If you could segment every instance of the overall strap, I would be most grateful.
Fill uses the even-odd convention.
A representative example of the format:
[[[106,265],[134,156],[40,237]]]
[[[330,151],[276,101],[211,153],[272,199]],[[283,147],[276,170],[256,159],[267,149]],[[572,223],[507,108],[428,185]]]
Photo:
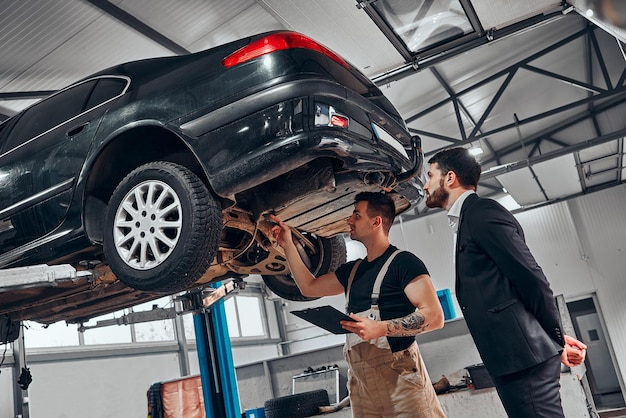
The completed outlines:
[[[386,274],[391,263],[397,254],[403,251],[398,249],[392,253],[386,261],[379,272],[377,276],[374,284],[372,293],[371,298],[371,302],[372,308],[377,308],[381,286],[385,275]]]
[[[346,302],[345,307],[346,313],[348,312],[348,308],[349,294],[351,286],[359,266],[362,261],[362,259],[357,259],[351,271],[347,282],[346,291]]]

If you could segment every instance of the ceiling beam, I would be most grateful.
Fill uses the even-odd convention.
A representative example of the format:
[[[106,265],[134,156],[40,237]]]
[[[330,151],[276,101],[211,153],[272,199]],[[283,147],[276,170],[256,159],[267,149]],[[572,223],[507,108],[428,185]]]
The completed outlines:
[[[132,29],[143,35],[173,52],[179,55],[189,54],[191,52],[185,48],[166,36],[152,28],[124,10],[106,0],[85,0],[89,3],[98,8],[107,14],[123,23]]]
[[[430,69],[433,74],[439,82],[453,99],[454,106],[462,142],[463,141],[467,140],[464,126],[462,122],[461,113],[471,123],[472,127],[478,127],[477,123],[472,116],[454,90],[439,72],[436,67],[432,66]],[[487,139],[482,137],[482,141],[491,153],[495,154],[496,152]],[[477,132],[483,134],[479,127]]]
[[[533,66],[528,64],[523,64],[520,68],[539,74],[564,82],[566,84],[583,89],[591,93],[600,93],[605,91],[608,89],[601,88],[593,85],[589,83],[582,82],[568,77]]]
[[[624,151],[623,153],[624,147],[624,139],[623,137],[618,140],[618,169],[619,167],[618,174],[618,182],[620,183],[624,181],[622,174],[624,166]]]
[[[626,128],[598,137],[585,140],[561,149],[557,150],[533,157],[507,164],[501,168],[492,169],[482,173],[481,178],[490,178],[512,171],[556,158],[594,146],[599,145],[616,140],[626,135]]]
[[[622,87],[612,91],[603,93],[573,102],[567,104],[529,117],[519,120],[517,123],[513,122],[499,127],[483,133],[486,136],[491,136],[497,133],[512,129],[516,127],[534,122],[565,112],[585,104],[603,100],[610,98],[616,98],[620,99],[626,97],[626,87]],[[471,134],[467,141],[473,140]],[[590,115],[594,113],[590,111],[585,112]]]
[[[431,72],[440,84],[446,91],[452,100],[459,130],[462,141],[467,139],[460,112],[459,103],[458,97],[451,87],[448,83],[435,67],[430,67]],[[476,126],[476,124],[473,125]]]
[[[619,86],[623,85],[626,80],[626,67],[623,71],[617,84],[617,86]],[[626,55],[624,55],[624,59],[626,60]]]
[[[520,126],[540,120],[572,109],[593,101],[611,99],[597,106],[587,110],[580,114],[559,123],[545,130],[526,138],[526,144],[533,144],[547,135],[551,135],[587,119],[593,120],[595,116],[610,108],[618,105],[626,101],[626,87],[616,88],[616,92],[607,92],[580,100],[542,113],[534,116],[519,120],[483,133],[479,136],[471,135],[465,140],[459,140],[455,138],[427,131],[409,127],[410,132],[416,134],[434,138],[448,142],[457,146],[463,146],[504,131],[516,128]],[[494,152],[494,157],[485,161],[485,163],[490,162],[497,159],[499,165],[499,159],[505,155],[518,150],[522,147],[515,144]],[[484,120],[499,97],[497,93],[480,120]],[[444,146],[429,152],[428,156],[448,147]],[[557,143],[555,139],[551,141]]]
[[[477,138],[476,135],[491,112],[506,90],[516,73],[517,69],[513,69],[508,75],[501,85],[489,104],[483,113],[483,114],[470,134],[467,140],[471,142],[472,140]],[[488,135],[488,133],[483,133],[483,135]]]
[[[587,190],[586,176],[585,176],[583,164],[581,163],[580,154],[579,152],[578,152],[573,153],[573,154],[575,162],[579,180],[580,180],[580,185],[583,193],[585,193]]]
[[[408,127],[408,129],[410,133],[421,135],[448,142],[455,144],[462,143],[460,142],[466,143],[466,141],[460,141],[459,139],[446,136],[432,132],[422,130]]]
[[[455,94],[460,97],[489,83],[495,80],[508,75],[525,65],[587,34],[592,31],[595,27],[587,27],[563,39],[524,59],[488,77],[461,91]],[[414,121],[427,114],[435,110],[449,102],[452,98],[446,98],[424,110],[410,117],[406,118],[407,123]]]
[[[580,114],[575,115],[552,126],[534,134],[526,138],[526,143],[531,144],[540,140],[549,138],[553,135],[575,125],[592,117],[589,111],[585,111]],[[598,114],[617,106],[626,103],[626,97],[622,96],[617,100],[610,100],[595,108],[593,114]],[[499,158],[517,151],[522,147],[517,144],[513,144],[498,150]],[[495,156],[482,161],[483,164],[491,163],[495,161]]]
[[[594,32],[590,32],[589,36],[591,43],[595,52],[595,55],[599,64],[604,80],[609,90],[613,88],[606,64],[602,54],[602,52],[598,44],[597,39]]]

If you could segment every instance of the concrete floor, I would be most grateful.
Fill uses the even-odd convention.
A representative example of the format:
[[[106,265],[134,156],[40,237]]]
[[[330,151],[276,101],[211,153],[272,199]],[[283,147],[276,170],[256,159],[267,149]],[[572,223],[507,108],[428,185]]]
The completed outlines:
[[[445,414],[449,418],[467,418],[468,416],[486,418],[500,418],[506,415],[494,387],[484,389],[464,389],[439,395],[439,399]],[[584,394],[576,376],[569,373],[565,373],[561,375],[562,401],[565,414],[568,418],[590,418],[586,405]],[[347,407],[338,411],[323,415],[331,418],[351,418],[351,409]],[[626,418],[626,410],[612,411],[607,411],[599,414],[599,418]],[[594,414],[591,418],[597,418]]]

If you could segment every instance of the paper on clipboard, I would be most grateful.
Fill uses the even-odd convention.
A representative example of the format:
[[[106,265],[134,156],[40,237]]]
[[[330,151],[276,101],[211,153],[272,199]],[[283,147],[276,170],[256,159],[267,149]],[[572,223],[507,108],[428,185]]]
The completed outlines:
[[[334,334],[343,334],[352,332],[342,328],[339,322],[343,320],[352,321],[356,321],[344,313],[329,305],[319,307],[309,308],[303,310],[289,311],[293,314],[305,320]]]

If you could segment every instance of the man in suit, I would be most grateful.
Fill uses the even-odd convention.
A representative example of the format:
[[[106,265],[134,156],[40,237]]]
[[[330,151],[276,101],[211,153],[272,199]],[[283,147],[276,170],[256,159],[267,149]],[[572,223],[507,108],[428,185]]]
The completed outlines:
[[[479,197],[475,192],[481,172],[480,164],[463,148],[452,148],[438,152],[429,161],[428,180],[424,187],[427,196],[426,205],[431,208],[438,207],[446,209],[455,237],[456,296],[469,329],[486,368],[492,377],[501,400],[509,417],[563,417],[560,394],[560,371],[561,363],[571,367],[584,362],[586,345],[563,334],[556,302],[548,281],[526,245],[522,228],[513,215],[494,200]]]

